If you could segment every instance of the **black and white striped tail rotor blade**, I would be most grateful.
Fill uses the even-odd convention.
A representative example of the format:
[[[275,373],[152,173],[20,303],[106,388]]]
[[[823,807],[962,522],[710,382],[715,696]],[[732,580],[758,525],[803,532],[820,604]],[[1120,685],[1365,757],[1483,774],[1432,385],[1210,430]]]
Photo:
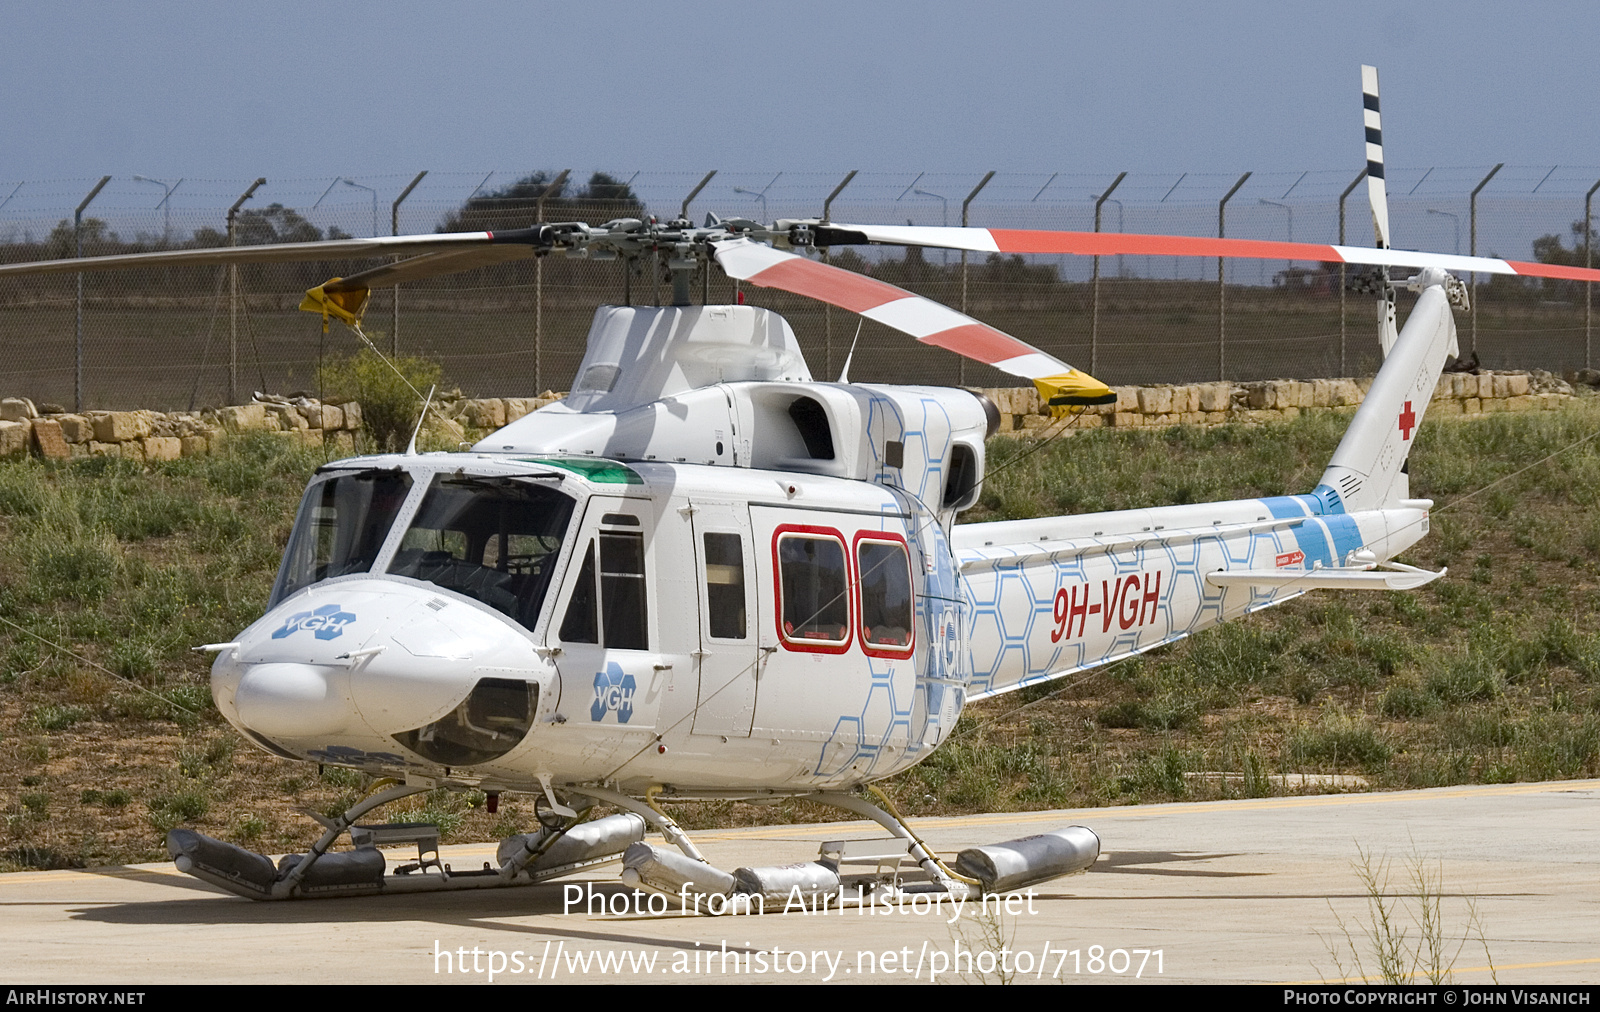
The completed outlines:
[[[1375,232],[1375,245],[1381,249],[1391,248],[1380,109],[1377,68],[1363,65],[1362,72],[1363,108],[1366,148],[1368,192]]]
[[[1367,166],[1367,186],[1375,234],[1375,246],[1380,249],[1391,248],[1377,67],[1362,65],[1363,112]],[[1385,359],[1398,336],[1395,291],[1385,272],[1384,283],[1380,290],[1377,309],[1380,346]]]

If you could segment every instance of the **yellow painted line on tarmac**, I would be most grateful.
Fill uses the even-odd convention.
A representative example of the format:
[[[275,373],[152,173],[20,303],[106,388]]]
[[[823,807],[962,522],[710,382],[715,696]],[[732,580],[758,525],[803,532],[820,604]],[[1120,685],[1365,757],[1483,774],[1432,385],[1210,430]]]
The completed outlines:
[[[1443,800],[1600,790],[1600,779],[1495,785],[1465,785],[1459,787],[1401,791],[1349,793],[1207,802],[1180,802],[1146,806],[1134,805],[1084,809],[920,818],[912,821],[923,831],[999,825],[1029,825],[1077,820],[1098,821],[1200,811],[1258,811],[1276,809],[1381,804],[1417,800]],[[877,826],[868,819],[844,822],[734,828],[692,833],[696,841],[734,842],[746,840],[818,839],[853,831],[860,825]],[[48,884],[94,876],[125,878],[152,876],[189,878],[170,864],[161,863],[104,869],[6,873],[0,876],[0,885]],[[496,844],[465,844],[446,847],[444,855],[455,859],[492,852]]]
[[[1416,791],[1367,792],[1209,802],[1170,803],[1144,806],[1119,806],[1100,808],[913,819],[915,825],[924,829],[941,829],[991,825],[1053,823],[1078,819],[1096,821],[1198,811],[1255,811],[1275,809],[1380,804],[1414,800],[1440,800],[1566,792],[1600,789],[1600,780],[1586,780],[1497,785],[1478,785]],[[695,839],[716,840],[803,838],[825,837],[840,831],[848,822],[779,827],[754,827],[695,833]]]
[[[0,875],[0,885],[32,885],[86,878],[135,878],[153,876],[189,878],[170,864],[152,864],[90,870],[84,869],[67,869],[39,872],[17,872]]]

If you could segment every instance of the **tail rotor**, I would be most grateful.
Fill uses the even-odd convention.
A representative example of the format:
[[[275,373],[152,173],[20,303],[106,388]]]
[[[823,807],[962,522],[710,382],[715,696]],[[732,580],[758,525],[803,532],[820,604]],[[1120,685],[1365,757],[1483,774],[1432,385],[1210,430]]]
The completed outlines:
[[[1368,192],[1377,249],[1391,249],[1377,67],[1362,65],[1363,114],[1365,130]],[[1384,269],[1378,297],[1378,322],[1380,343],[1385,359],[1389,355],[1397,335],[1396,303],[1395,290]]]

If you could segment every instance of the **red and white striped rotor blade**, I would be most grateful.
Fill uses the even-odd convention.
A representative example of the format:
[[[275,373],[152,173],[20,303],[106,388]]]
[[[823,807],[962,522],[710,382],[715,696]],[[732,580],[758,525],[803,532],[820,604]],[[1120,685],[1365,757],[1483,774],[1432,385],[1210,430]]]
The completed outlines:
[[[1108,394],[1110,390],[1065,363],[1016,338],[940,304],[864,274],[839,268],[744,239],[737,239],[716,244],[715,257],[728,276],[760,286],[775,288],[815,299],[845,309],[905,333],[926,344],[937,346],[1019,377],[1054,383],[1071,375],[1076,389],[1088,381]]]
[[[873,244],[908,245],[1010,254],[1147,255],[1280,260],[1306,260],[1379,266],[1434,267],[1449,271],[1486,273],[1583,281],[1600,281],[1600,269],[1406,250],[1238,239],[1117,233],[1071,232],[925,226],[881,226],[838,223],[820,227],[821,237],[842,244],[863,241]]]

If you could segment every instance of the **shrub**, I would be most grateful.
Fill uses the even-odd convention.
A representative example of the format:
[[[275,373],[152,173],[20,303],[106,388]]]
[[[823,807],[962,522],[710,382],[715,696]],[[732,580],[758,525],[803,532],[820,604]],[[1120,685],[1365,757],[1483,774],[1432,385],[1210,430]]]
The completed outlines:
[[[370,349],[363,349],[348,358],[328,357],[318,365],[318,379],[324,397],[330,401],[355,400],[361,404],[363,427],[380,450],[395,451],[404,448],[415,425],[427,390],[441,381],[442,369],[440,363],[421,357],[390,358],[387,363]]]
[[[204,816],[209,809],[210,796],[202,784],[193,784],[180,789],[159,794],[151,799],[149,817],[151,825],[163,836],[182,822],[195,820]]]
[[[43,704],[33,710],[33,720],[39,728],[46,731],[58,731],[63,730],[89,717],[87,711],[80,707]]]
[[[1289,745],[1291,757],[1297,762],[1327,761],[1337,767],[1348,762],[1370,770],[1380,769],[1386,766],[1392,754],[1392,748],[1380,730],[1363,716],[1352,716],[1336,708],[1329,708],[1315,726],[1302,724],[1292,732]]]
[[[1391,719],[1407,719],[1425,716],[1437,709],[1439,704],[1438,699],[1426,690],[1414,678],[1400,678],[1392,681],[1379,699],[1379,712]]]

